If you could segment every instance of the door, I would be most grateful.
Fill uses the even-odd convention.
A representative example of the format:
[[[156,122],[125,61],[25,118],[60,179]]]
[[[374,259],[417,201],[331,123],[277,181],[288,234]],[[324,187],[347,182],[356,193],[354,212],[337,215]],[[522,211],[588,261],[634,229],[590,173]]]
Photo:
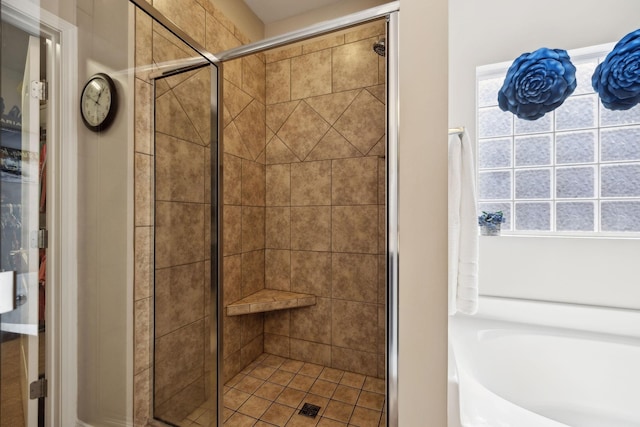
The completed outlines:
[[[44,375],[44,357],[39,348],[44,336],[44,294],[46,270],[46,253],[40,249],[40,224],[46,221],[46,206],[44,194],[45,172],[45,134],[40,121],[41,40],[6,22],[2,22],[1,83],[2,111],[0,115],[0,207],[1,211],[0,234],[0,267],[4,288],[0,294],[4,311],[0,316],[0,374],[0,426],[35,427],[44,424],[38,408],[44,403],[42,399],[31,399],[30,386]]]

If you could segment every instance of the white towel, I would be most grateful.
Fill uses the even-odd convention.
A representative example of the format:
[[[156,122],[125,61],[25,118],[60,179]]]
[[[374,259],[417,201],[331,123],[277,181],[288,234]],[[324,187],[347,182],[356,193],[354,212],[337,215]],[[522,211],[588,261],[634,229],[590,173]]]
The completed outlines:
[[[461,136],[453,135],[449,137],[449,166],[448,233],[449,255],[448,259],[449,271],[449,314],[452,315],[459,311],[466,314],[476,314],[478,307],[478,234],[474,163],[471,144],[467,135],[464,132]]]

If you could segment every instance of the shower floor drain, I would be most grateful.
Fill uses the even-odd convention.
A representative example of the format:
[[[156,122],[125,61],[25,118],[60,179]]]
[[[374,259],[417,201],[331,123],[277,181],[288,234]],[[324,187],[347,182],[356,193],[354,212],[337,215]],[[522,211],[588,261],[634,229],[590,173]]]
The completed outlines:
[[[311,418],[315,418],[320,410],[322,408],[321,407],[309,403],[305,403],[299,412],[300,415],[306,416]]]

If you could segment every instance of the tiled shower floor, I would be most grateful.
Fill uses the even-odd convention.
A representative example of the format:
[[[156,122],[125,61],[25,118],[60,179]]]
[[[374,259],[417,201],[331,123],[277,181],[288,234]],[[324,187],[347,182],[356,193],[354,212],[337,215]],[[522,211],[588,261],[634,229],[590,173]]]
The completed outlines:
[[[316,426],[321,427],[344,426],[373,427],[386,426],[385,389],[384,380],[267,354],[263,354],[239,374],[226,383],[224,389],[224,427],[249,426],[288,426]],[[183,427],[209,426],[211,421],[205,404],[186,419]],[[321,407],[315,419],[298,414],[305,402]]]

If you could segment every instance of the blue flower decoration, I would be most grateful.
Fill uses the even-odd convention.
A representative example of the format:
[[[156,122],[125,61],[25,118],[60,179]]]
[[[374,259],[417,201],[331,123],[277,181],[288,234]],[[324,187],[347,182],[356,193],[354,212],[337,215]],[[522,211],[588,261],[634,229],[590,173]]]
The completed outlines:
[[[592,77],[592,86],[599,95],[604,107],[611,110],[627,110],[640,103],[640,29],[627,35],[619,41],[603,62],[598,65]]]
[[[575,73],[576,69],[565,50],[541,48],[531,53],[524,53],[515,60],[509,68],[502,87],[498,94],[498,103],[502,110],[511,112],[521,119],[528,120],[536,120],[560,106],[568,96],[572,94],[577,85]]]

